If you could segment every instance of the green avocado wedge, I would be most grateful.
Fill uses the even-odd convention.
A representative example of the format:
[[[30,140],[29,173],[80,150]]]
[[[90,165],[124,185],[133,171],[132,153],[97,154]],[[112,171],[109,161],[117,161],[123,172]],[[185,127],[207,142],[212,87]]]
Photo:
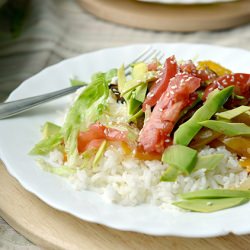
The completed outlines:
[[[126,81],[125,69],[123,64],[118,70],[117,72],[118,82],[118,89],[120,93],[121,93],[127,80]]]
[[[194,168],[194,171],[200,169],[204,169],[211,170],[215,169],[222,160],[224,157],[224,155],[222,154],[210,154],[212,155],[198,156],[196,164]]]
[[[165,171],[161,177],[160,181],[168,182],[172,182],[176,181],[177,178],[179,173],[181,172],[177,169],[177,168],[173,166],[169,166]]]
[[[199,122],[199,124],[203,126],[208,128],[225,135],[230,136],[239,136],[241,135],[250,136],[250,127],[243,123],[232,123],[228,122],[211,120],[206,120],[208,121]]]
[[[241,205],[249,201],[249,199],[247,198],[237,197],[239,198],[232,198],[212,199],[199,199],[189,200],[179,201],[172,203],[172,204],[181,208],[184,209],[196,212],[200,212],[205,213],[213,212],[225,209],[234,207],[240,205]]]
[[[177,144],[184,145],[188,145],[193,138],[199,131],[202,127],[202,125],[198,123],[208,120],[219,110],[232,94],[233,92],[234,86],[230,86],[220,91],[217,90],[217,89],[210,93],[206,101],[202,107],[198,109],[190,119],[184,123],[175,131],[174,136],[174,143]]]
[[[42,128],[43,139],[48,139],[49,137],[54,135],[60,131],[61,127],[51,122],[46,122]]]
[[[172,145],[165,150],[162,156],[162,160],[163,162],[175,167],[186,174],[190,174],[194,167],[196,163],[197,159],[197,151],[188,147],[180,145]]]
[[[225,209],[240,205],[245,203],[250,200],[250,191],[246,190],[241,190],[221,189],[209,189],[205,190],[200,190],[183,194],[179,196],[184,200],[172,203],[172,204],[181,208],[186,209],[191,211],[207,213]]]
[[[196,171],[200,169],[212,170],[215,169],[222,160],[224,156],[223,154],[211,154],[213,155],[198,156],[197,159],[196,164],[194,164],[193,171]],[[173,165],[170,165],[165,171],[161,177],[161,181],[169,182],[173,182],[177,180],[178,175],[182,173],[182,171]]]
[[[32,149],[29,154],[32,155],[46,155],[52,150],[56,148],[61,144],[63,140],[63,136],[61,132],[61,127],[55,124],[50,122],[46,122],[43,126],[41,132],[42,130],[42,140],[35,145]]]
[[[96,167],[104,154],[105,150],[107,146],[107,142],[108,141],[104,140],[98,150],[93,161],[93,167]]]
[[[250,199],[250,191],[246,190],[240,190],[222,189],[209,189],[205,190],[201,190],[187,193],[182,194],[180,197],[184,199],[205,199],[214,198],[212,199],[221,198],[245,198]]]
[[[124,66],[118,69],[118,89],[121,94],[125,100],[127,104],[127,107],[129,116],[133,116],[134,115],[138,112],[140,111],[140,107],[144,101],[146,96],[147,88],[147,73],[148,71],[147,64],[143,63],[138,63],[136,64],[135,64],[132,70],[132,79],[128,81],[126,79],[125,73]]]
[[[129,98],[129,100],[127,100],[128,108],[128,112],[130,116],[132,116],[138,112],[143,102],[144,102],[147,90],[147,82],[145,76],[148,70],[147,67],[148,66],[144,63],[138,63],[133,67],[132,74],[132,80],[126,83],[124,88],[129,87],[131,83],[131,81],[142,82],[142,85],[139,86],[130,92],[131,94]]]
[[[240,115],[241,114],[246,112],[250,110],[250,106],[241,106],[233,109],[218,113],[216,113],[216,116],[224,119],[230,120]]]

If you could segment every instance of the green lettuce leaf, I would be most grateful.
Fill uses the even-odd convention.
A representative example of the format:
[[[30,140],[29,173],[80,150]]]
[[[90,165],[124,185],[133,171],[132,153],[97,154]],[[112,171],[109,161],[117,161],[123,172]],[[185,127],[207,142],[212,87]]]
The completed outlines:
[[[71,108],[68,113],[64,124],[62,130],[64,138],[65,148],[68,158],[68,162],[70,166],[74,164],[78,159],[77,140],[77,136],[80,130],[84,131],[88,128],[90,124],[96,122],[103,113],[107,106],[107,100],[109,93],[108,83],[106,80],[106,73],[97,73],[92,77],[92,81],[85,89],[80,95]]]
[[[49,163],[43,159],[39,158],[41,159],[37,159],[37,163],[40,165],[43,170],[51,173],[56,174],[60,176],[68,177],[69,176],[76,173],[77,170],[72,168],[70,168],[66,166],[55,167],[53,166]]]
[[[106,148],[107,146],[107,142],[108,141],[104,140],[96,153],[95,157],[93,161],[93,167],[96,167],[99,162],[103,156]]]
[[[117,69],[113,68],[115,69],[112,69],[106,72],[105,75],[105,81],[108,83],[110,83],[114,77],[116,77],[118,72]]]
[[[85,82],[81,81],[77,79],[71,79],[70,82],[71,86],[80,86],[83,85],[81,86],[89,85]]]

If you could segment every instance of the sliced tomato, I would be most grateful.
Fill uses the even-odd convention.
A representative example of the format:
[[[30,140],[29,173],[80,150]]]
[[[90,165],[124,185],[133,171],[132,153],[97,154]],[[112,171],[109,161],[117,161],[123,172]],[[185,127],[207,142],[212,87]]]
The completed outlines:
[[[106,128],[104,131],[105,134],[105,138],[110,141],[127,141],[127,132],[118,130],[119,129],[110,128]]]
[[[176,75],[177,71],[177,63],[174,55],[166,59],[163,69],[159,78],[154,83],[150,89],[149,93],[148,93],[146,98],[143,104],[143,111],[147,110],[146,109],[147,104],[148,105],[151,107],[153,107],[160,98],[163,93],[165,92],[168,87],[170,79]]]
[[[83,152],[87,150],[99,148],[104,140],[105,139],[94,139],[87,143],[86,147],[85,145],[85,150]]]
[[[197,70],[196,73],[192,74],[195,76],[201,79],[202,82],[213,81],[215,78],[216,80],[217,75],[214,73],[210,71],[206,70]]]
[[[180,72],[185,73],[191,74],[192,75],[201,79],[201,82],[204,82],[212,80],[216,78],[218,76],[210,70],[208,69],[205,70],[201,69],[197,70],[196,66],[195,65],[192,61],[193,60],[189,60],[184,63],[180,64]]]
[[[153,152],[162,153],[165,148],[171,143],[170,133],[171,133],[174,127],[175,123],[178,119],[181,112],[193,100],[190,100],[190,96],[196,89],[200,87],[200,79],[191,75],[187,74],[178,74],[173,78],[171,79],[169,85],[167,89],[162,95],[154,108],[150,117],[148,121],[144,125],[140,133],[139,140],[139,145],[147,152]]]
[[[250,74],[240,73],[236,73],[234,74],[230,74],[223,76],[219,77],[219,78],[209,85],[207,87],[205,90],[203,97],[203,100],[207,100],[206,99],[209,93],[213,91],[214,89],[219,88],[217,89],[222,89],[229,86],[235,86],[234,91],[235,94],[240,96],[244,96],[246,99],[250,98]]]
[[[189,61],[185,61],[185,62],[180,64],[179,67],[180,67],[180,71],[183,73],[192,74],[192,73],[196,73],[196,67],[192,61],[193,60],[187,60]]]
[[[148,71],[157,71],[158,67],[158,62],[154,62],[150,63],[147,65],[148,69]]]
[[[114,141],[126,141],[127,139],[127,134],[125,131],[121,131],[117,129],[111,128],[109,128],[101,124],[97,123],[91,125],[88,130],[84,132],[80,132],[78,135],[78,152],[81,153],[90,148],[98,148],[101,144],[103,140]]]
[[[104,132],[105,128],[103,125],[99,124],[92,124],[87,131],[83,132],[79,132],[78,137],[78,150],[80,153],[85,151],[87,146],[92,140],[99,139],[105,139],[105,135]]]

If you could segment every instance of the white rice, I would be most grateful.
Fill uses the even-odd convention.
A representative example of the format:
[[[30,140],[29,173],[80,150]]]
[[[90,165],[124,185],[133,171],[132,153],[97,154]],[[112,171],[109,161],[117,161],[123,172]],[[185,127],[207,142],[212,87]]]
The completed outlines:
[[[187,176],[180,175],[175,182],[160,182],[160,177],[168,166],[156,160],[150,161],[144,161],[123,155],[123,153],[111,145],[105,153],[103,158],[97,167],[80,170],[69,178],[70,183],[78,190],[89,190],[97,192],[107,201],[127,206],[134,206],[144,203],[148,203],[167,208],[171,207],[171,203],[178,199],[178,194],[198,190],[212,188],[228,188],[237,187],[247,179],[248,173],[239,164],[237,155],[231,153],[223,147],[213,148],[206,147],[198,154],[204,155],[220,153],[225,155],[219,166],[212,170],[200,169]]]

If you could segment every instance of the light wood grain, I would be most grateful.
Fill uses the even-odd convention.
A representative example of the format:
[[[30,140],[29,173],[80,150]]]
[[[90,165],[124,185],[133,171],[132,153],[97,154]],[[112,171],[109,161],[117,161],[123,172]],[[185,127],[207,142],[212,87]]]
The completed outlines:
[[[250,249],[250,235],[246,236],[238,236],[232,235],[214,238],[202,239],[183,238],[173,237],[157,237],[136,233],[119,231],[97,224],[85,222],[74,217],[66,213],[55,210],[30,193],[23,189],[19,183],[12,177],[8,173],[0,161],[0,215],[13,227],[19,232],[36,244],[44,248],[49,249],[82,250],[131,250],[129,249],[138,250],[143,249],[147,250],[174,249],[189,249],[187,250],[214,249],[230,250],[241,249]]]
[[[229,28],[250,22],[250,0],[242,0],[234,2],[199,5],[166,5],[141,2],[134,0],[77,0],[86,10],[100,18],[117,23],[133,27],[163,31],[179,31],[186,32],[204,30],[216,30]]]

